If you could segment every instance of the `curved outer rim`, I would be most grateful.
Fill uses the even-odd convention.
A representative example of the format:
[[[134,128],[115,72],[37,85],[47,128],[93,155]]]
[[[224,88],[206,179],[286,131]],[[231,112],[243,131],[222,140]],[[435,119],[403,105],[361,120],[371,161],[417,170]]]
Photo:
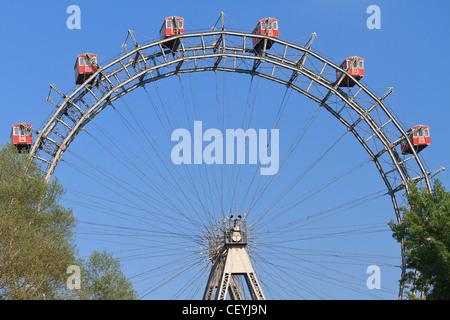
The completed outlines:
[[[168,39],[154,42],[140,46],[136,42],[134,49],[120,56],[113,61],[102,67],[83,84],[78,87],[68,95],[61,94],[65,100],[59,105],[55,105],[56,109],[53,115],[39,132],[37,138],[30,152],[30,156],[43,163],[49,165],[45,174],[46,181],[50,180],[56,166],[71,143],[84,126],[107,106],[120,97],[147,83],[181,73],[192,72],[215,71],[240,72],[259,76],[286,85],[318,103],[324,107],[346,126],[369,154],[386,185],[394,206],[397,222],[401,221],[400,212],[395,195],[397,191],[390,183],[383,169],[378,160],[378,155],[373,152],[355,129],[356,124],[361,121],[366,122],[373,134],[382,142],[384,149],[383,153],[387,152],[402,181],[402,187],[408,190],[408,183],[409,177],[395,153],[395,147],[397,143],[391,142],[382,129],[371,117],[369,112],[361,107],[335,84],[324,78],[320,75],[289,59],[270,54],[264,47],[262,54],[255,54],[253,49],[245,49],[245,40],[250,38],[259,37],[275,42],[282,46],[300,51],[305,55],[309,55],[335,70],[343,73],[355,81],[356,85],[372,99],[375,106],[379,106],[401,134],[404,140],[407,134],[383,103],[383,98],[379,98],[366,87],[337,65],[306,47],[302,47],[282,40],[246,33],[222,30],[199,33],[184,34]],[[244,59],[254,63],[267,63],[307,77],[322,87],[327,89],[329,94],[336,95],[359,115],[359,119],[352,124],[348,122],[326,104],[326,100],[316,96],[298,87],[294,83],[254,70],[224,67],[219,64],[206,67],[197,67],[186,69],[177,68],[169,72],[154,77],[151,72],[164,67],[179,66],[185,62],[191,60],[197,61],[214,57],[216,61],[232,58]],[[47,137],[58,123],[65,112],[78,101],[89,91],[97,101],[85,111],[81,115],[73,126],[64,125],[70,130],[61,143],[53,143],[53,157],[46,160],[40,157],[38,153]],[[99,76],[107,80],[110,84],[109,90],[100,97],[96,97],[90,89],[89,81]],[[171,60],[166,59],[165,52],[161,45],[174,39],[179,40],[181,44],[178,57]],[[159,48],[158,57],[164,57],[164,62],[149,66],[142,52],[153,47]],[[406,139],[409,144],[416,162],[422,174],[421,179],[425,180],[427,189],[431,192],[430,175],[425,169],[410,141]],[[243,39],[244,47],[228,47],[224,45],[226,35]],[[214,46],[214,52],[206,53],[212,49],[204,44],[204,38],[213,36],[224,41]],[[120,72],[125,72],[130,77],[114,86],[108,79]],[[188,38],[201,38],[202,47],[191,48],[184,45]],[[135,68],[136,64],[145,64],[143,68],[131,76],[128,72],[128,68]],[[151,74],[151,78],[144,79],[147,74]],[[126,86],[137,80],[138,82],[128,87]],[[195,50],[204,52],[197,55]],[[398,297],[401,298],[402,288]],[[402,273],[405,267],[403,262]],[[123,63],[128,58],[128,63]],[[113,67],[120,64],[119,68]]]

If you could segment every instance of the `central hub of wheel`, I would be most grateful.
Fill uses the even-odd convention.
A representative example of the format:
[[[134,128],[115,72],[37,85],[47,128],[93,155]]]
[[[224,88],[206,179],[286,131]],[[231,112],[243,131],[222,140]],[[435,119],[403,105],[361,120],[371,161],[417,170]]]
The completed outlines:
[[[240,216],[234,217],[232,215],[228,221],[228,226],[225,227],[224,234],[224,245],[247,245],[247,239],[246,220]]]
[[[211,261],[213,264],[226,253],[226,249],[232,246],[242,246],[247,247],[248,241],[246,218],[240,215],[236,216],[230,215],[232,216],[224,218],[222,221],[216,221],[209,226],[206,226],[200,242],[203,248],[202,254],[207,255],[207,259]]]

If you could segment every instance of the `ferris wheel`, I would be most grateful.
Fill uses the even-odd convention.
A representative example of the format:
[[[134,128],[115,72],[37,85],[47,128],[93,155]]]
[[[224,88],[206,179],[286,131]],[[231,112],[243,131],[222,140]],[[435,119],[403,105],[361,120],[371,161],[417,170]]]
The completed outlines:
[[[197,32],[185,32],[185,19],[176,16],[165,18],[157,40],[138,41],[139,34],[130,30],[118,56],[103,62],[98,54],[84,53],[75,58],[75,87],[65,91],[52,84],[48,100],[56,110],[36,133],[36,140],[15,144],[28,148],[48,182],[56,170],[59,177],[67,176],[67,198],[80,224],[79,236],[82,241],[109,244],[128,265],[132,280],[142,284],[142,299],[159,297],[218,299],[242,299],[378,297],[379,292],[394,298],[403,294],[397,282],[406,266],[386,224],[391,218],[400,221],[409,179],[422,184],[431,191],[430,179],[444,168],[429,170],[419,152],[430,144],[430,128],[422,124],[404,129],[387,104],[392,88],[379,95],[362,81],[371,76],[363,57],[350,55],[337,63],[314,49],[315,33],[301,45],[281,39],[282,22],[272,18],[260,19],[251,32],[227,30],[222,13],[213,29]],[[377,292],[366,287],[368,265],[379,265],[397,278],[391,287]],[[237,145],[228,147],[227,132],[245,132],[241,155]],[[17,124],[11,137],[20,137],[20,129],[29,133],[29,124]],[[185,132],[183,153],[174,151],[181,138],[175,132]],[[174,154],[185,161],[177,162],[170,156]],[[261,173],[271,166],[276,168],[268,174]],[[237,151],[228,163],[228,152]]]

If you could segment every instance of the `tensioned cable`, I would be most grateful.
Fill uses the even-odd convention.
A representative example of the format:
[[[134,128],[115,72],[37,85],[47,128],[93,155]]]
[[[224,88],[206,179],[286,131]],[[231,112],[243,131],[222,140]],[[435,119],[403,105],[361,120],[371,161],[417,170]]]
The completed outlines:
[[[259,221],[264,218],[265,215],[277,204],[308,174],[337,144],[340,140],[341,141],[348,132],[347,130],[327,149],[304,171],[286,188],[278,195],[268,207],[259,217],[257,221]],[[263,193],[268,189],[268,185],[253,203],[248,211],[250,212],[251,210],[261,198]],[[317,109],[310,123],[317,117],[318,111],[321,109]],[[297,144],[304,135],[303,133],[297,140],[294,145],[294,149]],[[288,157],[286,157],[284,161],[281,163],[280,168],[282,167]],[[289,155],[293,153],[290,151]],[[273,181],[274,177],[270,180]],[[310,126],[308,124],[308,129]]]
[[[150,145],[154,151],[154,153],[159,159],[170,175],[177,188],[184,197],[188,201],[188,205],[193,209],[190,199],[185,193],[185,190],[190,190],[187,183],[183,178],[179,179],[175,178],[177,177],[176,173],[171,171],[170,167],[166,163],[170,160],[163,161],[162,157],[164,153],[156,142],[156,146],[149,140],[150,134],[148,133],[144,135],[145,139]],[[146,129],[139,120],[133,113],[127,104],[124,102],[128,110],[140,128]],[[186,188],[187,189],[183,189],[178,182],[180,179]],[[201,217],[198,215],[198,211],[194,209],[193,211],[197,216],[198,220]],[[180,212],[183,216],[189,214],[189,210],[185,210],[185,213]],[[188,219],[192,224],[195,219],[192,217]],[[198,198],[202,207],[204,207],[202,202],[200,198]],[[129,126],[127,126],[131,133],[133,133]],[[149,158],[150,162],[152,157],[148,156],[148,160]],[[175,196],[178,197],[176,193],[175,192]],[[155,149],[158,148],[159,150]]]
[[[293,92],[291,91],[288,96],[288,88],[286,88],[285,92],[282,99],[276,116],[272,128],[277,128],[279,122],[286,109],[286,106],[288,102],[290,95]],[[243,207],[248,196],[250,191],[250,187],[248,187],[245,193],[240,205],[239,210],[243,210]],[[253,201],[258,193],[259,188],[261,183],[258,183],[255,189],[254,196],[247,210],[247,216],[251,209]],[[254,184],[254,181],[257,176],[258,171],[260,168],[260,163],[258,163],[252,178],[249,184],[251,185]],[[271,182],[268,182],[263,190],[267,189]],[[268,142],[270,140],[271,132],[269,134]],[[272,176],[271,181],[276,177]],[[261,197],[264,191],[262,191],[260,197]],[[256,92],[255,94],[255,100],[256,98]],[[271,143],[269,142],[268,146]]]
[[[300,224],[300,226],[295,227],[297,228],[313,223],[325,218],[339,213],[344,212],[344,208],[353,208],[369,202],[384,196],[387,194],[384,189],[358,198],[319,212],[310,214],[305,217],[301,217],[295,220],[293,220],[283,225],[277,227],[273,227],[271,232],[275,232],[276,229],[281,230],[286,230],[287,227],[292,227],[297,224]],[[267,221],[258,225],[258,228],[260,228],[268,223]],[[316,220],[310,220],[314,218]],[[305,223],[301,224],[300,223]]]
[[[152,183],[152,185],[148,185],[154,192],[159,193],[161,197],[167,201],[167,203],[172,204],[172,206],[165,209],[169,209],[174,208],[174,212],[176,212],[183,215],[183,212],[179,209],[177,207],[165,194],[160,191],[165,189],[160,187],[155,186],[153,182],[149,178],[141,169],[137,168],[134,162],[130,159],[128,155],[119,150],[125,158],[125,161],[117,158],[117,153],[112,152],[111,148],[107,146],[99,139],[95,136],[87,132],[89,136],[98,143],[104,148],[109,151],[111,155],[119,161],[123,166],[127,168],[137,177],[147,184],[146,180]],[[98,170],[105,171],[105,167],[100,167],[90,162],[78,155],[75,155],[80,159],[87,163],[92,167]],[[136,189],[136,192],[143,192],[142,188],[137,190],[136,187],[130,185],[122,180],[122,184],[118,185],[123,188],[126,185],[128,185],[134,189]],[[156,204],[161,201],[151,196],[147,194],[145,195],[153,200],[152,204]],[[112,172],[105,172],[104,176],[106,177],[115,176]],[[104,135],[109,138],[112,136],[109,134]],[[136,171],[131,169],[130,166],[135,168]],[[130,153],[129,149],[126,153]],[[147,179],[143,181],[143,177]],[[118,144],[112,144],[116,146]],[[140,173],[141,175],[136,174]],[[115,178],[118,179],[118,177]]]
[[[95,138],[97,137],[93,137],[95,141],[96,139],[98,143],[99,142],[102,146],[102,143],[98,141],[99,140]],[[107,174],[105,174],[105,177],[107,177],[111,176],[111,173]],[[111,152],[110,152],[114,157],[115,155],[115,154]],[[96,167],[91,164],[91,163],[89,164],[93,167]],[[98,172],[99,167],[95,168],[97,169]],[[111,135],[105,135],[108,137]],[[78,156],[77,154],[78,158],[80,158],[79,154]],[[121,185],[122,188],[125,185]],[[104,168],[100,169],[103,170],[104,170]],[[109,150],[111,149],[107,148],[105,149],[109,149]],[[133,172],[132,169],[131,171]]]
[[[279,264],[275,263],[273,259],[267,259],[262,257],[258,252],[254,260],[256,269],[260,270],[259,273],[264,272],[261,278],[262,283],[265,284],[265,288],[272,288],[273,286],[267,285],[269,282],[278,287],[284,294],[288,293],[292,294],[288,297],[307,299],[304,293],[308,293],[317,298],[324,299],[324,297],[332,298],[332,297],[303,280],[302,281],[291,272],[286,272],[290,269],[285,266],[283,267]],[[294,282],[299,288],[293,286]],[[301,288],[306,292],[300,292]],[[270,271],[265,269],[270,267]]]
[[[237,176],[238,177],[234,178],[234,170],[235,166],[233,166],[232,173],[232,181],[237,181],[234,183],[233,194],[231,200],[230,206],[230,210],[232,210],[232,206],[234,203],[235,209],[234,207],[235,213],[241,213],[242,208],[238,208],[239,197],[235,201],[236,191],[239,196],[242,184],[241,173],[242,166],[238,166],[238,171]],[[242,129],[250,128],[256,103],[256,100],[258,92],[261,77],[258,77],[256,86],[251,105],[246,105],[245,110],[246,111],[249,106],[250,108],[250,113],[248,119],[247,127]],[[249,101],[251,92],[251,87],[253,83],[253,75],[250,85],[247,101]],[[252,181],[253,183],[254,178],[257,174],[259,164],[255,170],[255,172]],[[240,156],[245,157],[245,152]],[[250,188],[247,188],[247,193]],[[243,118],[243,122],[246,120]],[[284,102],[284,96],[283,99]],[[244,116],[245,118],[245,112]]]
[[[214,209],[214,205],[209,204],[207,203],[208,199],[212,204],[212,190],[209,177],[207,170],[203,173],[202,168],[203,166],[198,165],[194,165],[198,170],[200,181],[206,182],[208,185],[208,192],[205,188],[205,183],[200,183],[203,190],[203,194],[205,195],[206,199],[205,205],[201,202],[204,208],[205,216],[213,216]],[[197,107],[190,108],[190,104],[184,87],[180,76],[178,76],[179,83],[182,95],[184,102],[185,112],[188,123],[190,130],[190,132],[194,132],[192,125],[194,122],[192,118],[192,114],[190,117],[190,110],[193,109],[193,115],[194,119],[198,117]],[[188,172],[190,170],[187,168]],[[211,205],[211,208],[208,206]],[[196,185],[194,182],[194,186]]]
[[[118,196],[129,202],[133,203],[136,207],[140,208],[144,212],[149,213],[148,209],[144,209],[134,202],[129,198],[124,197],[124,195],[120,192],[115,191],[110,187],[115,185],[122,189],[126,191],[135,197],[139,199],[145,204],[156,209],[158,209],[154,207],[155,201],[149,202],[141,196],[141,191],[131,186],[128,187],[126,182],[120,180],[120,178],[114,177],[114,179],[109,179],[113,175],[108,175],[108,186],[104,183],[106,174],[102,173],[101,172],[100,176],[92,172],[88,172],[80,167],[70,162],[66,160],[62,160],[70,166],[77,170],[91,179],[100,185],[113,192]],[[130,218],[139,219],[134,222],[139,223],[148,223],[148,220],[144,217],[140,216],[132,215],[128,213],[123,213]],[[161,211],[160,214],[155,215],[151,215],[155,217],[161,222],[164,223],[164,212],[166,211]],[[180,228],[178,227],[186,228],[186,224],[176,224],[171,226],[175,229]],[[98,171],[101,170],[98,168],[94,168]],[[178,213],[175,210],[174,213]]]
[[[330,271],[328,270],[321,273],[317,271],[317,264],[313,268],[305,266],[301,264],[297,264],[294,266],[287,266],[280,263],[274,265],[280,269],[280,275],[285,277],[288,275],[297,281],[288,281],[287,284],[292,287],[296,286],[300,286],[304,288],[305,292],[315,296],[324,290],[329,292],[329,288],[319,289],[320,283],[321,282],[328,286],[332,285],[341,289],[344,289],[375,298],[380,300],[380,296],[372,293],[365,289],[365,279],[356,279],[344,280],[342,275],[332,276]],[[323,295],[323,299],[334,299],[331,295],[326,294],[326,298]],[[394,293],[393,291],[383,290],[384,292]],[[297,300],[299,296],[291,296],[296,298]]]
[[[187,177],[189,180],[189,184],[184,182],[185,187],[189,190],[191,190],[191,193],[195,195],[201,206],[205,212],[208,210],[203,202],[195,184],[192,176],[189,170],[184,166],[182,166],[185,172]],[[173,125],[171,124],[168,116],[166,110],[170,110],[170,109],[167,103],[165,103],[164,99],[154,81],[156,92],[158,96],[168,123],[169,130],[174,130]],[[150,95],[144,86],[144,88],[148,98],[152,105],[156,113],[159,115],[159,112],[157,112],[157,108]],[[160,122],[163,127],[166,127],[164,122],[160,116],[157,116]],[[179,177],[184,181],[183,175]],[[169,133],[166,131],[167,136],[169,137]]]
[[[289,158],[293,153],[294,149],[298,146],[300,142],[306,134],[316,119],[320,111],[320,106],[318,106],[314,113],[305,126],[299,134],[293,143],[290,148],[283,157],[283,159],[280,164],[278,170],[280,170]],[[249,206],[247,210],[250,212],[256,205],[262,197],[263,195],[268,189],[275,179],[277,175],[273,175],[265,185],[262,189],[259,194],[256,191]]]
[[[177,278],[184,274],[191,269],[195,268],[198,263],[190,263],[190,261],[178,259],[175,263],[175,261],[169,266],[174,270],[166,270],[165,273],[168,273],[168,276],[162,278],[156,283],[150,287],[146,290],[142,294],[140,298],[141,299],[147,296],[152,293],[156,290],[160,288],[161,286],[166,285],[170,282],[175,280]],[[183,266],[176,266],[181,263],[180,262],[180,261],[184,262]]]
[[[287,273],[291,270],[295,272],[301,272],[302,275],[305,275],[324,282],[341,287],[345,287],[350,290],[378,298],[380,297],[372,294],[369,290],[363,290],[365,286],[366,279],[357,279],[354,275],[326,266],[325,266],[318,262],[305,260],[300,258],[298,262],[294,262],[290,260],[292,267],[280,264],[276,264],[280,269]],[[281,254],[284,256],[283,252],[278,252],[271,250],[270,253],[271,256],[276,257],[279,259],[278,255]],[[307,267],[305,263],[311,264],[314,268]],[[318,272],[319,268],[325,270],[322,272]],[[332,273],[337,275],[335,277],[331,276]],[[354,281],[354,280],[358,281],[357,283],[349,281]],[[344,277],[350,280],[344,280],[343,276]],[[273,260],[278,261],[277,259]]]
[[[85,201],[93,201],[77,192],[78,194],[77,198],[85,199],[82,201],[77,201],[63,196],[63,199],[68,202],[76,204],[105,214],[136,223],[152,227],[156,226],[150,223],[157,223],[157,229],[171,234],[179,225],[185,221],[174,217],[168,221],[162,219],[152,218],[150,217],[156,216],[158,217],[162,215],[162,212],[153,212],[144,207],[132,206],[129,204],[120,203],[111,199],[96,197],[95,198],[105,201],[116,206],[111,208],[102,202],[92,202],[95,204],[89,204]],[[118,209],[117,205],[141,211],[149,215],[144,216],[133,214],[127,211]],[[192,234],[195,231],[187,228],[188,232]],[[171,227],[174,229],[164,229],[167,227]],[[75,191],[69,189],[69,192],[75,192]],[[92,198],[94,196],[88,195]]]
[[[346,262],[353,265],[354,261],[363,262],[367,265],[368,261],[372,263],[375,259],[379,265],[380,260],[393,261],[398,261],[400,257],[396,256],[392,256],[377,254],[362,253],[353,251],[329,250],[314,249],[310,249],[305,246],[300,246],[296,244],[289,246],[283,243],[273,243],[269,240],[263,243],[265,248],[269,248],[274,247],[280,250],[285,250],[286,254],[294,258],[298,255],[300,256],[321,257],[344,259],[353,260],[353,262]],[[385,227],[386,223],[382,224],[378,224]],[[388,266],[394,266],[391,262]],[[336,226],[335,229],[340,228],[340,226]]]
[[[246,107],[244,109],[244,115],[242,121],[242,129],[247,128],[246,129],[250,128],[255,108],[258,91],[260,83],[260,77],[258,77],[255,91],[252,95],[252,88],[254,76],[252,75],[248,94],[246,103]],[[235,204],[235,213],[242,213],[242,204],[238,209],[237,206],[241,202],[240,198],[243,179],[240,178],[241,174],[241,166],[239,166],[238,175],[237,179],[239,186],[235,185],[232,202],[236,203]],[[250,112],[248,116],[247,124],[244,128],[244,124],[246,117],[247,109],[250,109]],[[255,172],[252,181],[253,181],[258,170],[259,166],[254,170]],[[250,186],[247,187],[246,195],[249,192]],[[237,188],[237,197],[234,201],[236,190],[236,186]],[[253,101],[250,105],[250,98]],[[230,208],[231,210],[231,205]]]
[[[270,220],[265,223],[272,221],[279,216],[295,208],[302,203],[307,200],[321,192],[355,171],[371,161],[370,159],[361,162],[357,164],[351,168],[336,176],[310,190],[307,194],[299,196],[283,206],[279,207],[278,211],[272,211],[272,215]]]

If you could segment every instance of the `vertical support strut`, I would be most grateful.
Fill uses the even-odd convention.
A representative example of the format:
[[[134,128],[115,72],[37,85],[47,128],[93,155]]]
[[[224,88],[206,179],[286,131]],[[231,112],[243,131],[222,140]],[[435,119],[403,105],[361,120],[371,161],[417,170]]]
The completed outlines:
[[[220,252],[214,261],[203,297],[204,300],[225,300],[230,292],[230,299],[235,300],[243,300],[243,295],[236,276],[243,276],[247,285],[250,295],[253,300],[266,300],[261,288],[247,251],[247,238],[245,225],[245,221],[240,218],[231,218],[229,226],[225,228],[223,246]]]

